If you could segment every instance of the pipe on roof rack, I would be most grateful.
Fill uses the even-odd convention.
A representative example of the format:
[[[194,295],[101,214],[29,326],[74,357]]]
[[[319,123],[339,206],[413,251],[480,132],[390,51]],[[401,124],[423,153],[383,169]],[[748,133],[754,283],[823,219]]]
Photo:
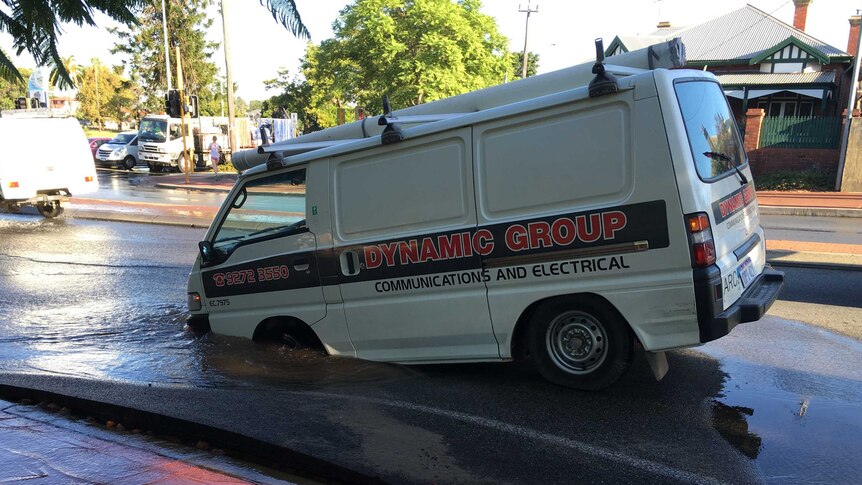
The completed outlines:
[[[595,59],[567,68],[471,92],[394,111],[394,115],[400,119],[412,116],[445,115],[453,113],[464,113],[475,112],[588,85],[594,75],[592,71]],[[611,65],[648,70],[662,68],[677,68],[685,66],[685,46],[678,37],[649,47],[613,56],[607,60]],[[350,140],[381,135],[384,127],[377,124],[377,116],[370,116],[362,120],[326,129],[267,146],[268,152],[276,151],[277,147],[310,142],[327,142],[335,140]],[[267,162],[268,155],[259,153],[255,150],[245,150],[234,153],[232,161],[238,170],[245,170]]]

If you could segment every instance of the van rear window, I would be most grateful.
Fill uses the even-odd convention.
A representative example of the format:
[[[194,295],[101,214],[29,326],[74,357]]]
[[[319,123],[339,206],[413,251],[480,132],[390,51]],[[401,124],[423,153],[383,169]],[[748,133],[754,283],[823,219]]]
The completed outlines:
[[[746,157],[734,118],[719,84],[707,81],[688,81],[675,84],[675,88],[697,172],[701,179],[708,180],[717,178],[746,162]]]

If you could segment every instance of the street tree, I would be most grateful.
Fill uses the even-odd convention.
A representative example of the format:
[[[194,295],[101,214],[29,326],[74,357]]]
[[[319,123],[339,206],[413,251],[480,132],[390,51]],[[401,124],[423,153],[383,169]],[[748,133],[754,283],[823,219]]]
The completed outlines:
[[[358,0],[344,9],[334,24],[334,37],[308,49],[303,64],[303,73],[310,87],[315,116],[325,125],[333,124],[329,116],[333,108],[360,105],[374,113],[382,110],[381,95],[388,94],[394,108],[410,106],[502,83],[512,70],[507,40],[498,30],[494,19],[480,12],[481,0]]]
[[[137,24],[136,14],[152,2],[147,0],[0,0],[7,9],[0,11],[0,31],[12,35],[13,49],[16,55],[26,51],[32,55],[38,66],[51,66],[57,70],[58,85],[74,87],[74,81],[61,57],[57,46],[64,22],[80,26],[97,26],[92,16],[97,11],[105,14],[116,21],[129,27]],[[300,38],[309,38],[309,33],[302,21],[294,0],[259,0],[270,12],[275,20]],[[0,49],[0,78],[8,80],[22,80],[21,76],[6,52]]]
[[[77,63],[73,55],[61,58],[61,63],[68,74],[72,82],[70,83],[65,80],[61,75],[61,71],[59,65],[54,65],[49,75],[49,79],[50,85],[55,86],[61,89],[69,88],[77,85],[80,79],[81,73],[81,68]]]
[[[11,109],[15,109],[15,100],[19,97],[26,97],[28,96],[26,79],[30,76],[31,72],[29,69],[19,68],[19,78],[10,80],[0,78],[0,110]]]
[[[265,88],[269,91],[280,93],[260,103],[261,116],[268,118],[279,118],[284,113],[297,113],[298,131],[305,133],[315,131],[335,123],[335,112],[332,108],[324,120],[320,120],[321,110],[316,109],[312,101],[310,85],[298,76],[292,76],[286,68],[280,68],[277,72],[277,77],[273,79],[264,81]],[[330,107],[329,103],[323,103],[324,107]]]
[[[510,52],[511,66],[513,73],[513,79],[520,79],[521,77],[523,58],[523,51],[518,51],[516,52]],[[537,74],[539,63],[539,55],[533,52],[528,52],[527,77],[533,76]]]
[[[144,94],[141,108],[147,111],[158,111],[164,109],[163,93],[167,84],[163,35],[161,0],[149,0],[142,7],[138,16],[138,25],[131,28],[108,29],[119,37],[111,52],[125,54],[124,64],[132,80],[140,85]],[[168,45],[179,46],[186,94],[195,94],[208,100],[214,96],[211,90],[216,78],[217,68],[211,57],[219,44],[206,40],[206,32],[214,21],[207,16],[206,8],[210,0],[166,0],[166,16],[168,20]],[[176,62],[171,52],[171,62]]]
[[[90,120],[96,123],[101,127],[105,120],[112,120],[120,123],[131,119],[136,115],[133,111],[134,101],[139,95],[137,87],[129,80],[122,77],[123,67],[119,66],[107,67],[97,59],[93,59],[92,64],[81,69],[80,82],[76,98],[80,104],[77,113],[77,117]]]

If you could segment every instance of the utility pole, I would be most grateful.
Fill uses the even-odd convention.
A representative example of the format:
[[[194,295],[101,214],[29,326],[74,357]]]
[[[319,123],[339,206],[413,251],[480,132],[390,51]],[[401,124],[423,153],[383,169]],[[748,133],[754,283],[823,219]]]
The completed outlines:
[[[98,58],[94,58],[92,63],[93,63],[95,83],[96,101],[96,113],[98,120],[99,129],[102,130],[102,120],[100,110],[100,104],[99,81],[99,76],[100,62]]]
[[[169,54],[169,47],[167,25],[166,11],[165,4],[165,0],[161,0],[162,15],[163,33],[164,42],[165,62],[167,85],[167,90],[170,91],[172,90],[171,79],[172,75],[171,72]]]
[[[231,157],[236,150],[234,136],[233,137],[235,119],[234,98],[231,69],[229,41],[228,30],[227,25],[226,0],[221,0],[221,11],[223,24],[224,50],[225,56],[228,112],[228,134]]]
[[[528,41],[528,32],[529,20],[531,13],[538,13],[538,4],[535,9],[531,9],[530,5],[530,1],[528,0],[528,5],[526,9],[522,9],[519,4],[519,12],[526,13],[525,32],[525,36],[523,53],[521,74],[521,78],[524,79],[527,77],[528,55],[528,49],[527,51]]]
[[[185,106],[184,85],[182,77],[182,72],[180,52],[178,44],[175,48],[176,49],[175,54],[177,65],[177,86],[179,91],[181,123],[181,134],[183,141],[183,159],[185,178],[185,182],[188,186],[190,182],[190,163],[187,150],[186,128],[185,119]]]

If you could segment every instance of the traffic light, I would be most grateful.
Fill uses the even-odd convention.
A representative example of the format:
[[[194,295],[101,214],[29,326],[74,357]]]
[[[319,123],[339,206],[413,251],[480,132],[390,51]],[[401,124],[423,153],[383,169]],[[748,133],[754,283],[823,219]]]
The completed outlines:
[[[189,98],[189,105],[187,106],[186,113],[190,115],[190,117],[195,118],[199,117],[199,103],[197,95],[190,95]]]
[[[15,108],[18,109],[27,109],[28,107],[28,99],[24,97],[18,97],[15,102]]]
[[[165,109],[167,114],[171,117],[176,118],[180,117],[181,113],[180,99],[178,90],[170,90],[165,96]]]

